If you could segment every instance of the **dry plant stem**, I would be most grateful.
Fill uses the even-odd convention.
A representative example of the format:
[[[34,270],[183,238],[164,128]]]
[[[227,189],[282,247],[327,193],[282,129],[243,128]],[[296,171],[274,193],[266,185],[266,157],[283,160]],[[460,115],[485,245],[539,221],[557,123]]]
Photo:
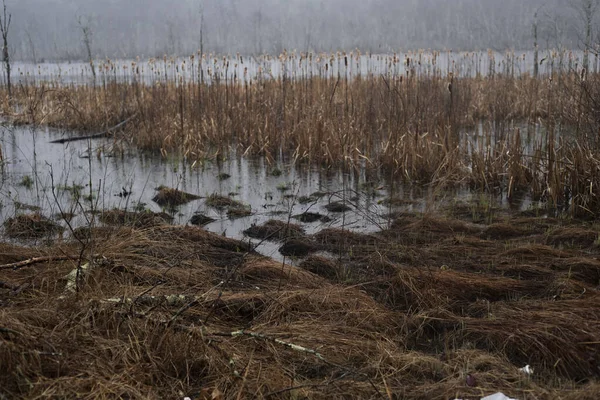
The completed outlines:
[[[138,295],[131,303],[130,310],[129,308],[130,313],[133,313],[133,309],[137,302],[146,295],[159,286],[163,284],[167,282],[163,281],[159,281],[154,285]]]
[[[56,261],[73,260],[77,260],[80,258],[77,256],[72,256],[64,255],[62,256],[47,256],[37,257],[9,264],[0,265],[0,270],[5,269],[11,269],[16,270],[35,264],[39,263]]]
[[[381,75],[352,79],[335,75],[286,77],[278,80],[212,82],[203,86],[196,80],[181,82],[164,81],[154,84],[141,84],[141,77],[121,83],[109,80],[105,85],[64,87],[57,85],[51,90],[41,90],[32,84],[22,84],[14,94],[15,101],[27,112],[12,117],[22,123],[43,122],[48,125],[75,129],[104,131],[115,124],[132,135],[127,135],[140,149],[159,151],[164,155],[185,149],[185,157],[191,161],[227,156],[231,149],[247,155],[261,155],[272,161],[275,154],[287,155],[299,163],[308,162],[326,166],[344,166],[350,169],[380,168],[407,183],[434,184],[442,186],[465,185],[490,191],[503,190],[510,194],[529,189],[535,198],[551,192],[552,202],[563,203],[566,185],[575,206],[569,209],[575,214],[583,215],[600,211],[600,200],[585,182],[600,183],[600,178],[594,170],[595,139],[599,126],[595,99],[600,91],[600,76],[591,73],[584,82],[575,72],[563,71],[552,80],[527,76],[497,75],[493,77],[445,77],[436,73],[414,74],[409,70],[406,76]],[[533,125],[543,125],[550,134],[547,139],[536,131],[532,136],[529,131]],[[554,135],[557,129],[574,129],[573,138],[566,134]],[[462,133],[476,131],[483,128],[481,137],[469,138]],[[521,121],[527,127],[528,137],[519,133]],[[130,115],[128,123],[123,126],[123,115]]]
[[[315,350],[307,348],[288,342],[283,341],[279,339],[270,337],[259,333],[254,332],[250,332],[243,330],[239,330],[232,332],[225,333],[223,332],[219,332],[213,333],[213,335],[220,336],[227,336],[232,337],[247,336],[268,341],[272,341],[276,343],[287,347],[295,351],[307,353],[312,355],[321,360],[330,364],[335,365],[335,364],[328,362],[320,353]]]
[[[238,395],[236,397],[237,400],[241,400],[243,397],[243,392],[248,376],[249,371],[250,373],[250,367],[252,363],[252,361],[254,357],[254,352],[252,352],[249,358],[249,360],[244,370],[244,373],[242,377],[242,382],[238,391]]]
[[[84,258],[84,254],[87,248],[91,246],[91,251],[93,254],[93,239],[92,234],[87,242],[80,238],[75,233],[75,231],[70,221],[67,217],[56,194],[53,170],[52,165],[49,165],[50,169],[51,187],[51,191],[56,204],[62,217],[71,233],[81,245],[79,255],[76,259],[77,263],[75,281],[75,292],[78,293],[80,288],[79,286],[82,269],[82,265]],[[91,253],[88,261],[90,268],[93,266],[94,257]],[[83,208],[78,197],[77,203],[83,212]],[[88,226],[90,229],[94,226],[88,219]],[[88,160],[88,164],[91,165],[91,156]],[[92,188],[91,181],[90,183],[90,197]],[[90,175],[91,173],[91,166],[90,168]]]

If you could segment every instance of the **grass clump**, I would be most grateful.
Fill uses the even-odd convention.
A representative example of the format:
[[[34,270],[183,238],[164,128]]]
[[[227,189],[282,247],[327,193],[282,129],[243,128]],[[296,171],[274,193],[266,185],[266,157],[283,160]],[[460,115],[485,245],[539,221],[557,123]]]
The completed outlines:
[[[229,197],[219,195],[214,193],[207,197],[206,201],[206,205],[210,207],[214,208],[222,212],[226,212],[228,218],[233,219],[241,218],[246,217],[252,215],[252,211],[250,206]]]
[[[246,205],[236,200],[226,196],[222,196],[215,193],[206,198],[206,205],[210,207],[214,208],[220,211],[224,211],[228,208],[242,208]]]
[[[200,213],[195,213],[190,220],[190,224],[200,226],[206,225],[215,221],[215,219],[204,214]]]
[[[305,235],[304,229],[299,225],[278,220],[271,219],[261,225],[253,225],[243,232],[245,235],[255,239],[268,240],[283,240],[288,238],[301,237]]]
[[[352,208],[344,202],[342,201],[335,201],[337,202],[332,202],[324,206],[325,209],[330,212],[337,213],[341,213],[352,210]]]
[[[100,213],[99,220],[106,225],[128,226],[139,227],[152,227],[152,226],[164,224],[172,222],[173,217],[168,214],[163,212],[157,213],[148,210],[137,212],[114,209],[115,210],[104,211]]]
[[[10,237],[23,239],[47,237],[64,231],[64,228],[50,219],[45,217],[41,214],[36,212],[37,213],[25,214],[21,214],[11,218],[9,218],[4,222],[5,234]]]
[[[27,189],[31,189],[33,187],[34,183],[33,179],[28,175],[24,175],[19,184]]]
[[[201,198],[201,196],[184,192],[176,189],[161,186],[156,189],[157,193],[152,200],[156,203],[162,207],[176,207],[190,202]]]

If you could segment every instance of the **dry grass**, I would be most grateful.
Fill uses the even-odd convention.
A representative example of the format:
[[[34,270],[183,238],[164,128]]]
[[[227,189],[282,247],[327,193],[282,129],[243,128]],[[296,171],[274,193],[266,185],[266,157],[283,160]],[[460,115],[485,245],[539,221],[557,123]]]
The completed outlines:
[[[159,213],[149,211],[137,212],[127,211],[116,209],[110,210],[101,212],[99,219],[103,224],[110,225],[122,226],[124,225],[138,227],[149,227],[169,223],[174,219],[168,214],[163,212]]]
[[[352,79],[333,75],[323,68],[325,59],[310,56],[316,74],[301,68],[292,74],[269,79],[225,79],[215,70],[210,84],[198,79],[200,63],[180,64],[169,79],[159,76],[151,84],[143,84],[138,71],[123,81],[117,81],[111,62],[101,69],[99,85],[62,85],[56,82],[24,84],[15,90],[14,101],[22,112],[17,114],[9,107],[3,111],[17,123],[41,124],[83,131],[103,131],[132,116],[123,129],[138,148],[163,153],[181,153],[192,161],[215,157],[225,157],[233,150],[246,155],[261,155],[274,160],[281,152],[298,161],[330,166],[341,165],[352,168],[383,168],[398,179],[413,183],[465,184],[491,191],[506,190],[510,195],[525,190],[554,206],[570,203],[574,215],[595,215],[600,205],[595,189],[600,183],[597,154],[599,121],[596,100],[600,91],[600,76],[589,73],[584,81],[577,71],[556,72],[540,78],[503,73],[490,76],[456,77],[435,72],[426,73],[409,68],[406,74],[361,75]],[[297,54],[282,54],[281,63],[299,59]],[[178,74],[179,68],[192,68],[191,78]],[[162,62],[150,64],[153,72],[162,70]],[[389,56],[389,64],[394,65],[400,61]],[[165,69],[175,63],[165,60]]]
[[[194,200],[200,199],[202,197],[197,195],[184,192],[176,189],[161,186],[156,189],[157,193],[152,200],[162,207],[176,207]]]
[[[244,231],[244,234],[252,238],[266,240],[283,240],[289,238],[301,237],[305,235],[304,229],[299,225],[287,222],[276,220],[269,220],[261,225],[253,225]]]
[[[311,256],[295,267],[260,256],[249,243],[218,236],[200,228],[157,224],[156,215],[142,217],[110,211],[103,218],[118,225],[80,232],[88,241],[82,256],[80,242],[60,241],[51,246],[30,248],[0,243],[0,394],[8,398],[205,398],[212,392],[227,399],[260,398],[414,398],[419,399],[476,398],[499,391],[521,399],[596,399],[600,374],[600,270],[597,226],[579,221],[510,216],[487,207],[465,208],[442,215],[396,214],[386,230],[368,235],[330,228],[307,236],[291,224],[272,223],[258,228],[283,240],[282,254],[300,256],[326,250],[335,256]],[[380,168],[394,179],[437,185],[467,184],[490,191],[505,190],[510,196],[525,189],[555,208],[568,202],[574,215],[594,215],[600,210],[597,147],[598,115],[594,104],[600,93],[600,77],[590,74],[585,82],[572,73],[554,74],[550,80],[506,75],[451,79],[435,74],[418,75],[410,71],[406,76],[372,76],[346,80],[324,73],[267,80],[212,82],[166,80],[145,86],[135,79],[119,83],[105,75],[98,86],[19,86],[13,99],[23,112],[11,117],[18,123],[44,124],[86,131],[104,130],[133,115],[123,129],[140,149],[182,153],[190,159],[226,156],[232,150],[274,158],[282,152],[300,161],[329,165]],[[252,210],[230,198],[212,195],[206,204],[232,215]],[[540,119],[546,134],[510,127],[512,121],[532,122]],[[482,123],[482,133],[476,140],[461,133]],[[532,377],[518,370],[528,363],[536,370]],[[168,191],[175,200],[189,200],[184,193]],[[8,264],[38,257],[37,261],[17,267]],[[557,134],[556,126],[566,126],[574,132]],[[476,385],[467,385],[466,376],[476,377]],[[73,290],[72,271],[78,271]]]
[[[505,251],[506,239],[526,241],[532,233],[523,227],[520,236],[504,227],[485,240],[486,230],[468,223],[418,215],[397,220],[390,230],[372,236],[329,229],[318,235],[323,244],[346,248],[337,261],[314,255],[295,268],[257,255],[249,245],[195,228],[163,225],[146,228],[114,228],[95,243],[95,266],[79,283],[77,292],[66,292],[67,274],[77,266],[77,261],[46,261],[15,269],[0,269],[0,359],[6,373],[0,375],[0,392],[11,398],[77,397],[82,398],[171,398],[183,395],[202,396],[216,389],[226,398],[351,398],[433,398],[476,397],[500,390],[519,398],[592,398],[598,383],[599,297],[592,282],[599,269],[588,248],[569,247],[558,250],[542,245],[517,244]],[[36,250],[3,243],[0,262],[6,264],[37,256],[78,254],[78,243],[67,242]],[[517,369],[529,363],[536,372],[531,379]],[[402,244],[401,238],[410,231],[418,247]],[[466,385],[466,374],[476,377],[477,387]],[[533,220],[521,225],[536,230]],[[557,231],[563,240],[569,231]]]
[[[14,217],[8,218],[4,223],[4,227],[6,235],[13,238],[36,238],[49,237],[57,233],[63,232],[64,228],[55,222],[38,213],[33,213],[31,214],[20,214]]]

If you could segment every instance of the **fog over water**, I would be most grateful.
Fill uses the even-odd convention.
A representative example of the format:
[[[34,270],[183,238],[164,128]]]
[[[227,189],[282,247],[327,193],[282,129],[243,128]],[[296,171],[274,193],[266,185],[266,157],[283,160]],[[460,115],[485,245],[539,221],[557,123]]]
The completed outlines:
[[[533,26],[537,20],[539,48],[583,49],[585,41],[585,19],[591,9],[594,22],[598,19],[598,0],[311,0],[180,0],[175,2],[162,0],[6,0],[8,12],[12,14],[10,46],[14,59],[39,62],[86,58],[82,37],[82,26],[90,27],[94,58],[113,58],[153,57],[165,55],[184,55],[194,53],[202,46],[206,52],[233,54],[239,52],[243,54],[278,53],[285,49],[303,51],[359,50],[379,53],[422,48],[464,50],[492,49],[497,51],[533,49]],[[595,44],[598,32],[592,32]]]

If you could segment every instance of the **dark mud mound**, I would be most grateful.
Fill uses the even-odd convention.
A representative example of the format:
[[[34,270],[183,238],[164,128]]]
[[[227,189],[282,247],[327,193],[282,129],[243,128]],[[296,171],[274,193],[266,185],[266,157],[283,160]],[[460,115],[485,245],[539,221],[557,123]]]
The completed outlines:
[[[241,202],[226,196],[222,196],[217,194],[211,194],[206,200],[206,205],[217,210],[221,212],[225,212],[229,219],[234,219],[246,217],[252,215],[252,211],[250,206]]]
[[[600,242],[600,232],[593,230],[580,227],[561,227],[550,231],[547,235],[547,243],[553,246],[558,246],[580,248],[585,248],[590,247]]]
[[[73,238],[84,241],[93,240],[97,240],[102,239],[104,240],[109,238],[119,231],[119,227],[127,226],[125,225],[116,225],[114,226],[103,226],[89,227],[87,226],[75,228],[72,233]]]
[[[278,249],[280,253],[285,256],[304,257],[310,254],[321,250],[321,247],[316,243],[308,239],[291,239],[287,240],[285,244]]]
[[[241,206],[236,207],[229,207],[226,213],[227,217],[232,220],[235,219],[247,217],[252,215],[252,210],[250,206]]]
[[[299,264],[299,267],[304,269],[310,272],[329,280],[337,280],[341,278],[343,274],[343,266],[334,260],[329,259],[324,257],[312,255],[307,258]]]
[[[165,224],[172,222],[173,217],[166,213],[162,212],[158,213],[150,211],[145,211],[137,212],[114,209],[109,211],[104,211],[100,214],[99,218],[101,222],[107,225],[118,226],[129,226],[141,228],[144,227],[150,227]]]
[[[223,211],[231,207],[236,208],[242,208],[246,206],[246,205],[236,200],[226,196],[222,196],[217,194],[212,194],[206,198],[206,205],[210,207],[214,208],[220,211]]]
[[[156,203],[162,207],[177,207],[195,200],[201,199],[201,196],[184,192],[177,189],[161,186],[157,188],[158,193],[154,196],[152,200]]]
[[[358,233],[346,229],[334,228],[327,228],[320,231],[314,235],[315,240],[333,250],[348,246],[365,245],[375,245],[383,240],[373,235]]]
[[[319,221],[326,223],[331,221],[331,218],[328,217],[319,213],[311,212],[306,212],[299,214],[298,214],[291,217],[301,222],[307,223],[311,223]]]
[[[245,235],[255,239],[266,240],[275,240],[273,241],[284,240],[290,238],[296,238],[303,237],[305,234],[304,229],[298,225],[278,220],[270,220],[261,225],[253,225],[249,228],[243,231]]]
[[[190,222],[193,225],[199,226],[203,226],[213,222],[215,221],[215,219],[204,214],[200,213],[196,213],[191,217]]]
[[[336,201],[338,202],[332,202],[324,206],[325,209],[330,212],[337,213],[341,213],[352,210],[352,209],[347,203],[340,201]]]
[[[528,235],[530,231],[527,227],[519,226],[513,224],[505,223],[497,223],[488,226],[482,234],[486,238],[495,240],[510,239],[514,238]]]
[[[39,213],[33,213],[31,214],[22,214],[12,218],[8,218],[4,223],[5,232],[7,236],[18,239],[32,239],[52,236],[63,232],[64,228],[50,219],[45,217]]]

